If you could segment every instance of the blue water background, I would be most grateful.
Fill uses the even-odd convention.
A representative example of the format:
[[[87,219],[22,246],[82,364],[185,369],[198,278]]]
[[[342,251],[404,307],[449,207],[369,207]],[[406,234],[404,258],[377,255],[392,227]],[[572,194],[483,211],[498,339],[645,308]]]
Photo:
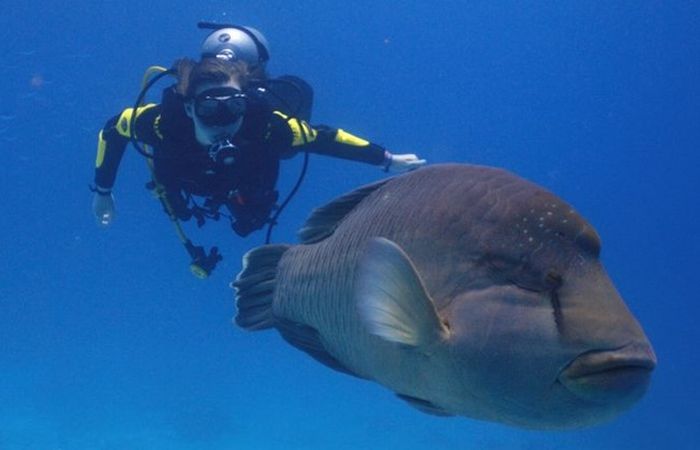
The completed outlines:
[[[279,0],[180,2],[27,1],[3,5],[0,17],[0,146],[2,150],[0,237],[0,449],[436,449],[697,449],[700,445],[698,402],[698,300],[700,125],[700,4],[695,1],[414,1],[292,2]],[[226,258],[211,278],[203,282],[189,275],[188,261],[159,205],[144,188],[147,166],[132,149],[125,156],[115,188],[118,216],[110,230],[99,230],[92,219],[87,185],[91,181],[97,132],[107,118],[134,102],[144,68],[152,64],[168,65],[179,56],[195,57],[204,34],[194,26],[201,19],[251,24],[264,31],[272,47],[271,74],[293,73],[305,77],[315,88],[314,122],[337,125],[400,152],[417,152],[431,162],[459,161],[505,167],[558,193],[595,224],[603,240],[603,259],[614,281],[655,346],[660,361],[647,397],[611,424],[573,432],[532,432],[461,418],[446,419],[420,414],[379,386],[334,372],[283,342],[276,332],[247,333],[231,325],[234,307],[228,282],[239,269],[241,254],[264,241],[263,232],[240,240],[222,223],[187,229],[196,243],[219,244]],[[273,235],[277,241],[294,242],[294,233],[311,209],[354,187],[384,176],[377,168],[313,156],[306,181]],[[300,157],[285,163],[281,188],[288,191],[302,166]]]

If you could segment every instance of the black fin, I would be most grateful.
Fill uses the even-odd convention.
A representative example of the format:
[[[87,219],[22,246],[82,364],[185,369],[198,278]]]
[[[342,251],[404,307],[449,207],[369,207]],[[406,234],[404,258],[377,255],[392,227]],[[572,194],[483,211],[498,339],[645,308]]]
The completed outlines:
[[[392,178],[387,178],[361,187],[355,190],[345,194],[320,207],[314,209],[302,227],[297,233],[298,237],[302,244],[310,244],[321,240],[332,234],[339,222],[367,196],[390,180]]]
[[[321,341],[317,330],[312,327],[285,319],[276,321],[275,325],[282,336],[287,342],[308,354],[318,361],[331,368],[340,372],[364,379],[341,363],[326,350]]]
[[[275,320],[272,314],[272,302],[276,281],[277,265],[284,252],[289,249],[289,245],[275,244],[277,245],[268,245],[256,248],[246,253],[243,258],[243,268],[232,284],[235,290],[235,297],[237,309],[235,320],[236,324],[246,329],[257,330],[269,328],[275,325]]]
[[[397,397],[405,401],[414,407],[422,412],[433,415],[437,416],[444,417],[454,416],[454,414],[448,413],[443,409],[426,400],[411,396],[397,393]]]

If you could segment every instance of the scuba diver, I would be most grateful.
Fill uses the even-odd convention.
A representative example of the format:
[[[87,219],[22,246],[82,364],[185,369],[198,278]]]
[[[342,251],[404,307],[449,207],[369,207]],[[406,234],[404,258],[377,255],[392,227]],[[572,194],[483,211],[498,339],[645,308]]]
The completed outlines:
[[[272,89],[264,71],[269,56],[264,38],[257,30],[240,27],[215,30],[204,42],[201,61],[179,59],[171,70],[178,83],[165,89],[160,104],[151,103],[126,109],[108,121],[99,134],[94,183],[93,212],[100,226],[107,226],[113,221],[115,211],[112,190],[120,162],[128,141],[148,145],[152,150],[147,154],[153,177],[149,186],[159,196],[166,212],[173,220],[192,259],[191,270],[200,277],[206,277],[221,257],[215,247],[209,255],[186,239],[178,222],[194,218],[201,227],[207,219],[218,220],[221,215],[229,217],[233,231],[240,236],[246,236],[267,224],[274,225],[277,215],[270,216],[277,207],[278,192],[275,188],[279,174],[280,160],[290,158],[300,152],[321,154],[376,165],[388,171],[397,172],[414,169],[426,163],[413,154],[392,154],[384,148],[339,129],[323,126],[312,126],[305,120],[311,113],[311,88],[298,77],[288,77],[280,86],[292,86],[291,94],[282,95]],[[290,100],[296,94],[298,101]],[[220,213],[223,207],[228,213]]]

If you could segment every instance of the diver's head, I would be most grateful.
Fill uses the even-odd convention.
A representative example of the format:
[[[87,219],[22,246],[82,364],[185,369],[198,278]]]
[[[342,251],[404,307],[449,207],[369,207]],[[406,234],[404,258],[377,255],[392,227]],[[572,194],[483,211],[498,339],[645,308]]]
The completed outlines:
[[[259,70],[264,70],[265,65],[269,59],[269,46],[267,41],[263,34],[253,27],[241,26],[226,26],[225,28],[221,28],[214,31],[203,41],[201,48],[201,54],[203,59],[210,57],[214,57],[221,60],[234,62],[237,61],[243,61],[248,65],[251,71]]]
[[[192,64],[186,74],[181,72],[182,77],[178,87],[185,97],[185,110],[187,114],[193,121],[196,139],[201,145],[210,146],[223,139],[228,139],[237,133],[241,126],[246,108],[246,98],[242,91],[246,81],[246,65],[240,62],[233,64],[214,58],[208,58],[196,63]]]

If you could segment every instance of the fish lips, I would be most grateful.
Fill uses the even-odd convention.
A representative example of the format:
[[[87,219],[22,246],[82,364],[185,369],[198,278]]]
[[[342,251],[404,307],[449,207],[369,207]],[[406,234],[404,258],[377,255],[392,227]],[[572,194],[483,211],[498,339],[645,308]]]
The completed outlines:
[[[593,402],[606,404],[619,403],[630,405],[643,396],[650,382],[651,374],[656,366],[656,357],[650,345],[646,344],[632,344],[624,347],[612,350],[599,350],[587,352],[578,356],[562,370],[558,377],[558,381],[567,389],[579,398]]]

